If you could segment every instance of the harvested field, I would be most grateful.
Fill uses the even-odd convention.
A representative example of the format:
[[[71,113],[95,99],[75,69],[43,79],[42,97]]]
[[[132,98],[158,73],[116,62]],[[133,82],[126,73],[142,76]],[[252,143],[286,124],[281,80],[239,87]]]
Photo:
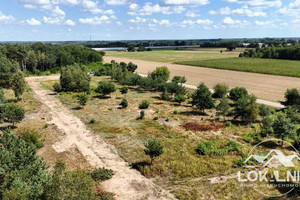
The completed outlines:
[[[137,70],[140,73],[146,74],[150,71],[153,71],[156,67],[161,66],[167,66],[171,72],[171,76],[179,75],[180,76],[186,76],[188,84],[196,85],[200,83],[200,82],[204,82],[207,86],[211,88],[217,83],[224,83],[228,84],[232,88],[238,86],[247,88],[250,93],[252,93],[260,98],[266,99],[274,101],[280,101],[284,100],[284,94],[287,88],[296,88],[300,89],[300,78],[299,78],[271,75],[253,73],[233,71],[190,66],[184,65],[180,65],[167,63],[146,61],[134,59],[127,58],[111,57],[104,57],[104,62],[110,62],[111,60],[115,60],[118,62],[133,62],[139,66]]]

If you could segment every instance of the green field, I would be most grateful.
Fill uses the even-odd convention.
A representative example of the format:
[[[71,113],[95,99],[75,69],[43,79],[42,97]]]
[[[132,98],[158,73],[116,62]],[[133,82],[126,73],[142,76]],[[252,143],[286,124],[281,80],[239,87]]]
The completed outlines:
[[[300,77],[300,61],[282,60],[255,58],[228,58],[226,59],[218,59],[202,60],[180,61],[174,63],[179,64],[190,65],[194,66],[214,68],[219,69],[234,70],[238,71],[251,72],[267,74],[280,75],[287,76]]]
[[[300,77],[300,61],[285,60],[273,59],[251,58],[239,58],[238,55],[244,49],[238,49],[234,52],[226,52],[220,53],[220,50],[226,50],[224,49],[215,49],[209,48],[207,49],[196,49],[192,51],[165,50],[161,50],[148,52],[107,52],[107,56],[120,57],[142,60],[160,62],[180,64],[187,65],[212,68],[231,70],[249,72],[268,74],[277,75]]]

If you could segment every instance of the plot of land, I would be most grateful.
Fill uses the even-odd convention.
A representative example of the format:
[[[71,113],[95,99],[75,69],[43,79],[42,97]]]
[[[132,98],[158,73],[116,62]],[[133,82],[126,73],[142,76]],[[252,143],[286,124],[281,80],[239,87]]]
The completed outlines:
[[[282,76],[268,75],[255,73],[251,73],[209,68],[197,67],[185,65],[181,65],[159,62],[153,62],[127,58],[111,57],[104,57],[105,62],[110,62],[111,60],[115,60],[119,62],[133,62],[139,66],[137,70],[140,73],[146,74],[154,69],[159,66],[167,66],[171,72],[171,76],[186,76],[188,84],[197,85],[203,81],[207,86],[211,88],[217,83],[226,83],[232,88],[238,86],[247,88],[251,94],[252,93],[260,98],[276,101],[280,101],[284,100],[284,94],[287,88],[296,88],[300,89],[300,78]]]

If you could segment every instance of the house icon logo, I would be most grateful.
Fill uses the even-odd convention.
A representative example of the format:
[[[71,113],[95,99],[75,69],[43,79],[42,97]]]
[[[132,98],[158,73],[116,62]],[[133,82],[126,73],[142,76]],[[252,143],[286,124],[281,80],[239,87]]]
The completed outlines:
[[[280,150],[273,149],[265,156],[254,155],[250,155],[244,162],[244,164],[248,163],[249,160],[253,158],[254,159],[259,163],[264,165],[262,166],[264,167],[268,167],[269,163],[270,163],[275,160],[279,161],[284,167],[295,167],[295,165],[293,162],[294,159],[299,161],[300,160],[300,156],[297,154],[287,156]]]

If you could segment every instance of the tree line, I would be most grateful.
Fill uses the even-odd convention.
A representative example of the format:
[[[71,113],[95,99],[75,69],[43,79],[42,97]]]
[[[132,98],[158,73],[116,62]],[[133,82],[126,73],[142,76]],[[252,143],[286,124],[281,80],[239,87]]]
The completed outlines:
[[[84,64],[89,64],[89,63],[102,61],[103,52],[98,52],[89,48],[83,46],[67,45],[63,45],[45,44],[38,42],[40,43],[20,44],[6,44],[0,45],[0,57],[5,57],[12,63],[17,63],[22,71],[37,74],[41,71],[51,70],[54,71],[59,71],[59,67],[70,65],[75,63]]]
[[[272,46],[265,46],[261,48],[252,49],[248,49],[239,55],[239,57],[243,57],[260,58],[282,59],[295,60],[300,60],[300,46],[298,45],[292,45],[290,46],[282,46],[278,47]]]

